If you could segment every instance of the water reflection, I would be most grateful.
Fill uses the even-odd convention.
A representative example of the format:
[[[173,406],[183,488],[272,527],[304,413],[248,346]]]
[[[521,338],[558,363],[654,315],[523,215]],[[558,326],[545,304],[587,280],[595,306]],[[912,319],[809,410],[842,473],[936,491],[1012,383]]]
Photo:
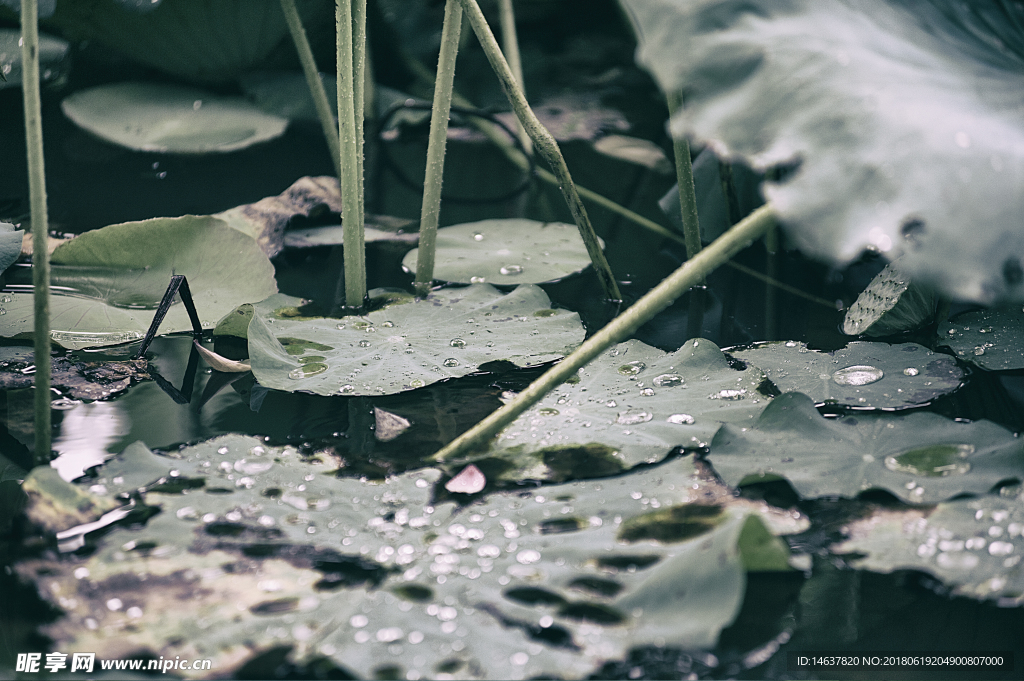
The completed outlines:
[[[86,470],[102,463],[109,457],[108,447],[130,431],[131,420],[118,401],[82,404],[65,412],[60,425],[60,435],[53,440],[53,447],[60,455],[50,463],[64,480],[71,481],[84,475]]]

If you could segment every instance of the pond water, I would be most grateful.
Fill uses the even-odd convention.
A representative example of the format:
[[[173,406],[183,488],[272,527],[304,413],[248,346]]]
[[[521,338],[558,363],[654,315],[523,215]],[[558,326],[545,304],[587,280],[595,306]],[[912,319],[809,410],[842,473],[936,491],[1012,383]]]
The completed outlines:
[[[54,399],[54,466],[65,480],[100,475],[94,468],[139,440],[152,450],[170,455],[223,434],[238,433],[257,437],[268,447],[292,448],[304,457],[333,456],[337,478],[373,482],[430,467],[432,453],[500,406],[507,393],[524,389],[543,369],[522,369],[457,379],[388,397],[330,397],[265,389],[249,374],[219,374],[197,360],[190,334],[158,337],[147,354],[152,380],[140,381],[108,400]],[[1017,656],[1015,672],[956,671],[957,678],[1019,678],[1024,658],[1024,612],[956,594],[932,575],[910,569],[884,574],[852,568],[855,557],[830,551],[851,521],[877,510],[900,507],[895,496],[875,489],[852,499],[801,500],[784,480],[747,485],[742,495],[792,512],[809,522],[800,532],[784,537],[801,569],[786,573],[752,572],[742,590],[742,607],[713,646],[696,650],[649,644],[595,665],[594,678],[816,678],[822,674],[788,668],[789,652],[929,651],[934,652],[1010,651]],[[282,138],[231,154],[189,157],[131,152],[96,139],[74,126],[59,112],[60,95],[103,81],[113,58],[107,52],[82,49],[66,90],[44,94],[44,126],[51,218],[55,232],[78,233],[113,223],[165,215],[208,214],[277,194],[301,176],[331,175],[332,167],[315,124],[293,124]],[[723,268],[709,277],[707,289],[682,297],[634,336],[650,345],[672,352],[697,335],[725,348],[766,340],[794,340],[831,351],[850,341],[839,332],[842,314],[829,300],[849,305],[882,264],[869,258],[839,272],[786,251],[771,266],[779,280],[819,300],[773,291],[776,316],[766,320],[764,282],[735,269]],[[40,556],[46,548],[16,516],[22,502],[17,485],[6,480],[0,488],[0,668],[12,668],[16,654],[49,645],[39,627],[60,620],[60,613],[35,593],[36,584],[18,578],[11,565]],[[682,250],[597,207],[590,211],[629,304],[674,269],[682,259]],[[655,202],[672,186],[672,178],[599,155],[587,139],[563,144],[577,181],[664,224]],[[1014,431],[1024,426],[1020,377],[974,371],[957,393],[934,401],[927,409],[951,418],[988,419]],[[451,140],[446,185],[460,187],[460,195],[494,196],[519,181],[517,173],[498,153],[477,139]],[[26,209],[20,95],[10,89],[0,91],[0,145],[6,165],[0,184],[0,217],[21,219]],[[330,247],[285,252],[274,260],[281,292],[319,301],[333,292],[338,272]],[[570,221],[558,193],[535,184],[523,200],[454,205],[443,213],[443,224],[514,215],[523,207],[535,219]],[[31,389],[0,391],[0,452],[27,469],[32,457]],[[597,278],[589,271],[544,287],[555,307],[578,311],[590,334],[615,315],[616,308],[599,299]],[[289,661],[269,644],[237,671],[238,677],[342,678],[346,667],[327,662]],[[407,218],[418,217],[418,197],[381,167],[375,174],[370,211]],[[369,247],[369,286],[409,287],[412,277],[399,266],[406,247]],[[485,504],[489,495],[544,495],[544,485],[585,480],[596,476],[583,465],[565,469],[561,480],[493,481],[484,493],[459,503]],[[389,157],[409,175],[422,174],[422,138],[389,141]],[[841,385],[866,386],[882,380],[882,370],[858,364],[828,376]],[[380,438],[380,409],[413,424],[398,440]],[[622,480],[702,455],[701,450],[678,450],[664,462],[607,477]],[[97,352],[69,353],[73,361],[122,360],[138,347],[129,345]],[[635,129],[650,131],[663,112],[652,106],[627,113]],[[765,272],[767,256],[759,243],[735,258],[742,267]],[[117,61],[119,78],[162,79],[144,68]],[[950,673],[900,670],[900,678],[947,678]],[[106,549],[99,533],[72,561]],[[832,672],[830,678],[878,678],[877,672]],[[650,102],[652,85],[642,81],[631,94]],[[683,381],[655,378],[655,389],[672,389]],[[438,485],[431,504],[452,499]],[[25,343],[2,341],[4,348],[23,348]],[[218,345],[228,355],[240,349]],[[843,411],[825,404],[825,414]],[[532,561],[524,550],[519,563]]]

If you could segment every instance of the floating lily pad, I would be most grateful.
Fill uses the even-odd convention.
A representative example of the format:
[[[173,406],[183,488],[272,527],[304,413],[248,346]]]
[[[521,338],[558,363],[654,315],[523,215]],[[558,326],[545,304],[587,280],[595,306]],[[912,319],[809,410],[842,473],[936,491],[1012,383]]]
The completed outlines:
[[[642,463],[659,461],[675,448],[706,446],[724,421],[750,426],[771,399],[757,391],[765,376],[757,369],[738,370],[731,367],[722,352],[708,340],[689,340],[678,350],[669,354],[634,339],[611,348],[581,370],[575,379],[558,387],[499,434],[494,447],[484,456],[514,463],[512,468],[501,473],[505,479],[555,479],[609,476]]]
[[[844,320],[843,332],[849,335],[885,336],[917,328],[934,318],[936,303],[935,295],[928,289],[914,284],[901,270],[898,261],[889,264],[876,276],[848,310]]]
[[[1024,313],[1019,305],[1013,307],[974,311],[958,315],[954,320],[940,325],[938,332],[938,342],[949,347],[962,359],[989,371],[1024,369]]]
[[[242,98],[227,97],[196,89],[165,84],[143,83],[122,83],[99,86],[73,94],[62,101],[62,110],[74,123],[109,142],[140,151],[193,154],[236,151],[280,136],[287,126],[287,119],[267,114]]]
[[[19,86],[22,82],[21,32],[17,29],[3,28],[0,31],[0,68],[6,80],[0,78],[0,89]],[[65,40],[44,34],[39,34],[39,66],[42,83],[52,82],[66,75],[67,70],[65,60],[70,46]]]
[[[768,377],[782,392],[801,392],[811,397],[818,405],[831,404],[861,409],[894,410],[922,406],[960,387],[963,381],[963,372],[952,357],[931,351],[916,343],[890,344],[870,342],[852,342],[845,348],[828,353],[808,349],[805,344],[794,341],[765,343],[746,350],[730,350],[729,354],[764,370]]]
[[[852,497],[867,489],[884,489],[911,503],[934,503],[965,493],[986,493],[1001,481],[1021,478],[1024,459],[1024,443],[1007,430],[986,420],[969,423],[952,421],[936,414],[916,412],[905,416],[853,414],[831,419],[820,416],[809,397],[796,392],[774,398],[753,428],[745,429],[726,423],[711,442],[710,462],[726,483],[732,486],[782,478],[787,479],[804,499],[832,495]]]
[[[204,327],[213,327],[213,322],[243,302],[266,297],[276,291],[272,265],[253,240],[215,218],[187,216],[179,218],[162,218],[114,225],[88,232],[58,247],[52,255],[50,316],[53,341],[73,349],[125,343],[143,338],[173,273],[186,275]],[[0,317],[0,336],[29,339],[33,332],[33,297],[30,291],[2,294],[11,300],[3,305],[8,313]],[[191,329],[191,323],[181,303],[172,306],[159,330],[164,333]]]
[[[853,3],[840,0],[723,2],[719,0],[623,0],[639,38],[639,58],[666,92],[683,92],[687,104],[672,122],[672,133],[708,143],[726,157],[744,159],[759,171],[784,166],[778,180],[766,182],[764,192],[801,251],[838,262],[851,262],[865,249],[876,249],[892,257],[905,253],[905,268],[914,281],[934,285],[948,297],[988,303],[1001,298],[1024,299],[1024,234],[1020,229],[1019,177],[1024,169],[1024,132],[1015,101],[1004,96],[1019,80],[1023,7],[1014,3],[963,3],[958,0],[935,0],[922,6],[871,0]]]
[[[485,283],[468,287],[435,291],[421,301],[390,305],[361,317],[331,318],[294,318],[288,309],[282,310],[272,300],[257,305],[248,329],[249,355],[253,372],[262,386],[289,391],[308,391],[323,395],[369,395],[390,394],[477,372],[486,363],[504,361],[520,366],[536,366],[562,357],[583,340],[584,332],[577,313],[550,309],[550,300],[538,286],[524,285],[506,294]]]
[[[885,573],[897,570],[920,570],[931,574],[952,588],[953,594],[975,598],[996,600],[1001,607],[1018,607],[1024,604],[1024,566],[1021,562],[1024,546],[1024,501],[1020,496],[988,495],[972,499],[961,499],[943,503],[932,509],[898,511],[884,510],[847,526],[849,539],[833,547],[837,552],[862,554],[854,561],[855,567]]]
[[[20,255],[24,232],[15,228],[15,226],[9,223],[0,222],[0,273],[7,269],[10,265],[16,261]]]
[[[523,219],[493,219],[441,228],[437,233],[434,278],[438,280],[465,283],[488,283],[500,285],[512,285],[547,282],[557,280],[584,269],[591,263],[577,226],[563,223],[546,223]],[[405,255],[402,266],[415,273],[418,257],[418,248]]]
[[[455,671],[474,678],[587,677],[607,659],[622,658],[631,647],[655,644],[686,648],[713,647],[722,628],[734,619],[743,598],[746,569],[788,570],[786,546],[765,530],[797,531],[790,513],[772,513],[715,487],[703,489],[688,458],[626,477],[493,495],[483,503],[459,511],[452,502],[431,502],[439,472],[430,468],[376,482],[336,477],[325,460],[290,447],[269,447],[256,438],[228,435],[160,457],[137,443],[99,469],[87,493],[108,504],[131,493],[161,510],[141,525],[108,528],[89,553],[73,560],[30,559],[15,566],[24,579],[48,578],[44,597],[60,603],[65,615],[44,630],[60,647],[91,650],[108,659],[143,648],[161,655],[211,659],[217,672],[228,674],[272,646],[289,645],[296,663],[324,656],[359,678],[389,675],[428,677]]]

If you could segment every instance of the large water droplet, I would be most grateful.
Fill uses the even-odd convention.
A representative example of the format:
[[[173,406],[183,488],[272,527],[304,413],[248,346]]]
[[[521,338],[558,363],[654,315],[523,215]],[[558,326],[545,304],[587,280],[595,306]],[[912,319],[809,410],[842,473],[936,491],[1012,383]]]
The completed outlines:
[[[670,415],[666,420],[667,422],[675,424],[689,425],[694,423],[695,421],[694,417],[690,415],[681,413]]]
[[[655,396],[655,391],[651,388],[645,388],[640,391],[640,395],[646,397]]]
[[[513,276],[521,274],[524,270],[523,266],[516,264],[512,264],[504,266],[499,269],[500,274],[507,276]]]
[[[867,365],[855,365],[834,371],[832,378],[835,383],[839,385],[861,386],[870,384],[881,380],[884,376],[884,372],[879,368]]]
[[[455,367],[460,365],[458,360],[454,358],[448,358],[443,361],[443,366],[451,368],[451,367]]]
[[[421,388],[425,386],[425,382],[421,379],[413,379],[410,383],[410,387],[415,388]]]
[[[460,338],[454,338],[449,343],[451,347],[460,349],[466,347],[466,341]]]
[[[887,468],[893,471],[907,473],[929,477],[945,477],[951,475],[965,474],[971,469],[971,464],[964,460],[976,450],[973,444],[938,444],[913,449],[900,454],[886,457],[884,463]]]
[[[315,363],[309,363],[294,369],[288,373],[288,377],[296,380],[305,378],[325,372],[328,367],[326,364],[313,362]]]
[[[480,232],[475,232],[473,235],[473,239],[478,242],[483,240],[484,238],[483,234],[479,233]]]
[[[359,341],[358,345],[363,348],[370,347],[371,344],[369,340],[363,340]]]
[[[673,387],[681,385],[684,383],[684,378],[678,374],[667,373],[655,377],[652,382],[656,387]]]
[[[349,384],[345,384],[339,388],[338,392],[341,394],[349,394],[353,393],[355,389],[353,385]]]
[[[384,321],[382,324],[383,327],[388,328],[392,328],[396,325],[391,321]]]
[[[985,348],[982,346],[976,346],[973,351],[973,355],[980,356],[985,354]]]
[[[919,373],[919,369],[912,367],[904,369],[903,373],[908,376],[917,376]]]
[[[470,278],[470,282],[475,284],[484,283],[486,282],[486,278],[481,276],[471,276]]]
[[[639,360],[635,360],[622,365],[618,369],[618,373],[625,376],[636,376],[646,368],[646,364]]]
[[[616,419],[616,422],[623,425],[633,425],[651,421],[654,415],[649,412],[637,409],[631,409],[620,413],[619,413]]]

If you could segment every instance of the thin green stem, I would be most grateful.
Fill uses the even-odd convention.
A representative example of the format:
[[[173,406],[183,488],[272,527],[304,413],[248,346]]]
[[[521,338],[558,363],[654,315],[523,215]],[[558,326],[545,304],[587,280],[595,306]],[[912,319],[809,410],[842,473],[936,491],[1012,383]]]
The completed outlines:
[[[518,41],[513,4],[513,0],[500,0],[500,22],[502,37],[502,49],[515,79],[525,96],[525,83]],[[516,125],[517,133],[524,150],[528,154],[532,153],[532,142],[521,124],[517,118]]]
[[[692,165],[688,140],[684,137],[673,141],[674,151],[685,244],[688,259],[694,257],[702,248],[699,225]],[[674,93],[668,96],[669,113],[674,116],[682,107],[682,98],[680,94]]]
[[[280,0],[283,13],[297,51],[299,58],[330,153],[335,166],[336,174],[341,177],[339,134],[323,83],[320,78],[313,54],[298,12],[294,0]]]
[[[758,209],[684,264],[559,363],[550,369],[513,399],[437,452],[433,457],[440,461],[451,460],[483,446],[501,430],[543,397],[549,391],[560,385],[607,348],[623,340],[669,305],[679,296],[736,253],[764,234],[775,223],[776,215],[769,204]]]
[[[366,17],[367,13],[366,0],[353,0],[353,80],[354,88],[353,107],[356,130],[356,162],[357,166],[359,225],[365,225],[364,148],[364,135],[366,80],[367,67],[366,52],[367,35],[366,30]]]
[[[547,162],[558,179],[560,188],[577,225],[593,265],[607,297],[613,300],[621,300],[619,289],[591,224],[584,205],[574,185],[565,161],[555,140],[539,121],[530,107],[509,66],[476,0],[460,0],[471,25],[490,63],[498,78],[515,113],[532,140],[536,149]]]
[[[38,464],[49,463],[51,450],[51,355],[49,300],[50,296],[50,271],[47,239],[48,223],[41,112],[38,21],[37,0],[21,0],[22,49],[22,82],[26,135],[33,252],[35,386],[34,403],[35,457]]]
[[[357,308],[363,305],[366,294],[364,227],[361,207],[362,201],[359,154],[358,129],[356,124],[354,75],[352,0],[338,0],[336,13],[337,31],[337,80],[341,178],[340,182],[343,204],[342,213],[343,227],[345,300],[348,307]]]
[[[415,286],[418,295],[424,296],[429,292],[433,279],[436,237],[439,220],[446,143],[456,63],[462,24],[462,7],[457,0],[447,0],[445,10],[429,134],[423,197],[421,209],[420,235]]]

